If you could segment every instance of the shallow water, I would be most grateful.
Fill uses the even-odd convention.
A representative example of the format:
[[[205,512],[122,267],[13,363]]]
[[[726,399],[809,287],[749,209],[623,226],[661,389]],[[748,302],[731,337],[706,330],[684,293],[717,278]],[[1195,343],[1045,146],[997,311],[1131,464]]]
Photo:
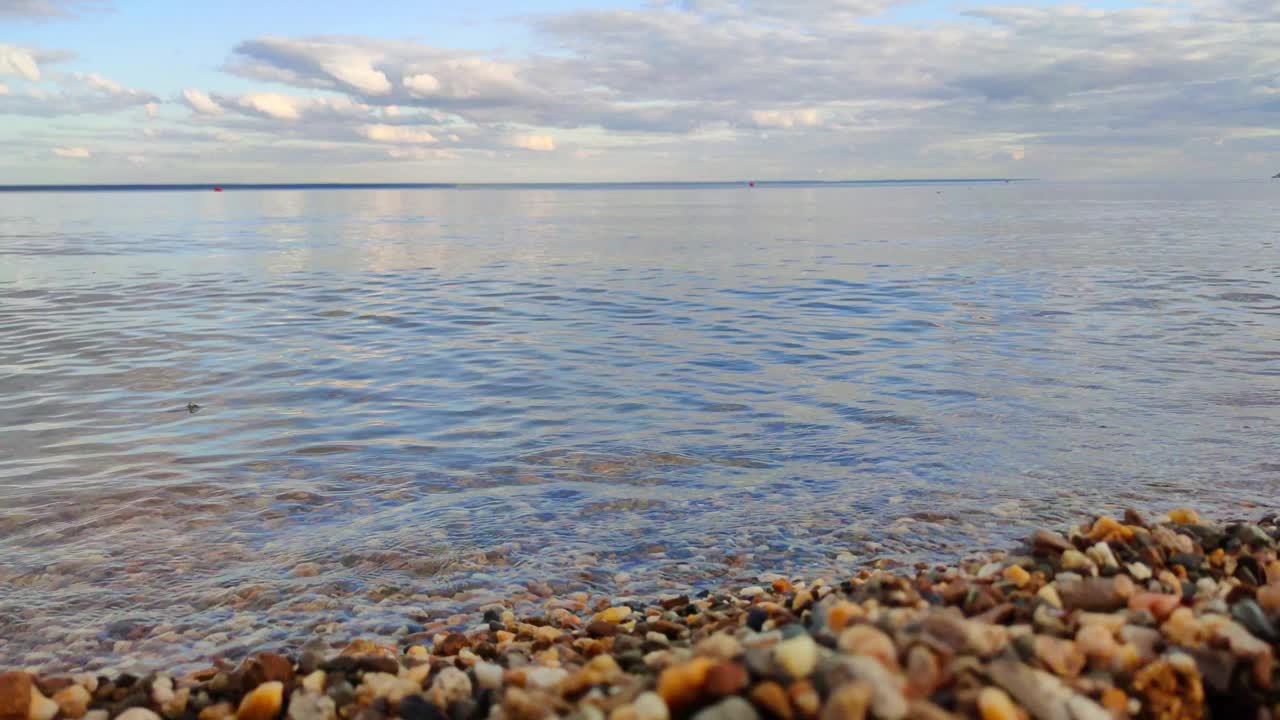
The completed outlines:
[[[298,642],[312,636],[401,635],[449,624],[451,615],[514,595],[583,589],[624,597],[749,579],[764,571],[810,574],[846,570],[879,557],[939,559],[1010,542],[1035,524],[1054,524],[1129,505],[1154,511],[1189,502],[1225,517],[1260,514],[1280,488],[1280,184],[1086,185],[1031,183],[957,186],[482,189],[251,192],[0,194],[0,665],[149,667]]]

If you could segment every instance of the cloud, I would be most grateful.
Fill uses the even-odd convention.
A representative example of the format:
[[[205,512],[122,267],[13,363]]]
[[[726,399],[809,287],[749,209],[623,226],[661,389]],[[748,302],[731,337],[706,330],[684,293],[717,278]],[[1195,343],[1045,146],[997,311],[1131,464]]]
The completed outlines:
[[[0,19],[44,19],[76,17],[80,8],[89,9],[103,7],[104,3],[93,0],[0,0]]]
[[[185,104],[193,111],[199,114],[208,115],[219,115],[224,112],[223,108],[207,94],[199,90],[193,89],[185,89],[182,93],[182,98]]]
[[[360,127],[360,134],[364,137],[376,142],[393,143],[429,144],[437,142],[437,138],[429,132],[408,127],[382,124],[373,124]]]
[[[51,152],[56,156],[62,158],[83,159],[91,157],[91,153],[88,149],[81,147],[54,147]]]
[[[158,104],[154,102],[150,102],[146,104],[145,103],[144,108],[146,113],[149,118],[153,118],[157,117],[159,108]]]
[[[9,88],[5,84],[0,83],[0,95],[7,95],[9,92]]]
[[[156,102],[156,97],[144,91],[128,88],[95,73],[52,73],[50,78],[57,90],[52,90],[45,86],[33,86],[19,92],[12,92],[0,99],[0,114],[9,114],[48,117],[67,115],[104,115],[118,112]]]
[[[553,137],[549,135],[517,135],[507,139],[507,144],[514,147],[539,152],[545,152],[554,151],[556,147],[555,142]]]
[[[816,109],[782,110],[752,111],[750,115],[752,123],[761,128],[780,128],[787,129],[799,127],[814,127],[821,124],[821,115]]]
[[[150,160],[145,156],[136,154],[131,154],[125,158],[128,163],[135,166],[142,166],[147,164]]]
[[[234,46],[223,69],[234,75],[237,92],[184,91],[181,101],[194,111],[186,129],[237,135],[238,143],[194,142],[190,152],[257,163],[260,156],[291,162],[425,160],[454,163],[439,146],[463,153],[458,172],[509,172],[503,161],[525,168],[553,168],[555,155],[515,154],[512,148],[546,153],[563,147],[582,159],[606,152],[611,162],[579,165],[601,176],[808,176],[822,168],[830,175],[865,176],[1010,173],[1062,177],[1121,173],[1164,175],[1180,163],[1214,173],[1255,172],[1269,154],[1280,157],[1280,136],[1272,133],[1280,116],[1280,9],[1273,0],[1138,0],[1119,9],[1023,0],[990,5],[974,0],[924,21],[886,14],[899,0],[656,0],[633,8],[556,12],[522,19],[532,36],[525,52],[482,52],[407,41],[355,36],[256,37]],[[0,99],[0,113],[40,114],[104,113],[157,101],[95,74],[61,74],[49,64],[65,57],[46,50],[0,45],[0,73],[17,78]],[[179,152],[177,136],[156,135],[147,141]],[[132,149],[110,150],[94,143],[100,157],[123,157]],[[173,129],[159,116],[147,126]]]
[[[236,98],[236,103],[240,108],[272,118],[287,120],[298,120],[301,116],[299,108],[301,103],[299,99],[275,93],[250,93]]]
[[[37,62],[31,51],[11,45],[0,44],[0,76],[6,75],[20,77],[32,81],[40,80],[41,74]]]

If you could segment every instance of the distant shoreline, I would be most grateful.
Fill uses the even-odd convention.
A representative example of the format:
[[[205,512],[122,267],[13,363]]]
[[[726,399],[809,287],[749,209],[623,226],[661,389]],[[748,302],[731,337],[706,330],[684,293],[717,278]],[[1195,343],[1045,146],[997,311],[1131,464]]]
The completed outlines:
[[[756,187],[918,185],[1032,182],[1032,178],[960,178],[908,179],[867,180],[709,181],[679,181],[528,183],[224,183],[160,184],[44,184],[0,185],[0,192],[61,192],[212,191],[219,188],[226,191],[247,190],[364,190],[387,189],[629,189],[696,188],[746,187],[751,182]]]

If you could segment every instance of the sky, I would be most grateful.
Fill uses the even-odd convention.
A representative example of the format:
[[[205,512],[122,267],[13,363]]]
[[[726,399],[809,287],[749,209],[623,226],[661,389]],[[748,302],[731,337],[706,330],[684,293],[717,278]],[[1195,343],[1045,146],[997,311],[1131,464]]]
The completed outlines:
[[[859,179],[987,177],[1099,180],[1268,177],[1280,171],[1280,0],[503,0],[442,1],[341,0],[0,0],[0,184],[200,182],[558,182],[562,181]]]

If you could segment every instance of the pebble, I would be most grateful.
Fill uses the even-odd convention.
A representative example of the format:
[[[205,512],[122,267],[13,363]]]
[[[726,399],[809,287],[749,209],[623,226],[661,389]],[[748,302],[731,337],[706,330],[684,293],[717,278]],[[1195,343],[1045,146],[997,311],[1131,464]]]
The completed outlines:
[[[37,688],[32,688],[31,692],[30,703],[26,717],[26,720],[51,720],[59,713],[59,705],[53,700],[44,696]]]
[[[831,692],[825,705],[822,709],[819,720],[861,720],[865,717],[870,706],[873,694],[873,688],[865,682],[853,682],[842,685]]]
[[[870,657],[875,659],[883,665],[886,669],[893,670],[898,667],[897,654],[897,649],[892,639],[884,632],[870,625],[856,625],[844,631],[840,636],[838,642],[838,648],[843,652],[853,655]]]
[[[499,665],[487,662],[479,662],[472,668],[478,685],[481,688],[491,689],[496,690],[501,688],[503,683],[503,668]]]
[[[447,716],[436,704],[419,695],[414,695],[404,698],[398,705],[397,714],[404,720],[446,720]]]
[[[1194,510],[1186,508],[1181,508],[1170,511],[1168,514],[1170,521],[1179,525],[1196,525],[1200,524],[1200,518],[1198,513]]]
[[[659,677],[656,690],[671,710],[680,710],[696,701],[710,671],[715,662],[706,657],[697,657],[690,661],[664,670]]]
[[[635,714],[635,720],[669,720],[670,714],[667,705],[657,693],[648,691],[639,695],[632,704]]]
[[[598,621],[616,624],[624,621],[630,617],[632,613],[632,608],[625,606],[615,606],[607,609],[599,613],[592,618],[593,621]]]
[[[710,707],[703,709],[693,716],[694,720],[758,720],[759,715],[755,709],[747,700],[734,696],[726,699]]]
[[[745,667],[738,663],[732,662],[719,662],[709,669],[704,686],[705,692],[713,697],[725,697],[737,693],[750,684],[750,677]]]
[[[454,667],[445,667],[437,674],[432,684],[433,694],[437,694],[444,701],[440,704],[446,705],[450,702],[471,697],[472,691],[472,683],[466,673]],[[548,668],[540,668],[527,674],[531,680],[534,672],[550,669]]]
[[[238,708],[236,715],[236,720],[273,720],[279,715],[283,701],[283,683],[276,681],[271,681],[258,686],[245,695]],[[140,717],[136,720],[146,720]]]
[[[116,716],[115,720],[161,720],[159,715],[149,709],[140,707],[134,707],[128,709]]]
[[[287,713],[288,720],[335,720],[337,716],[336,704],[330,697],[316,692],[297,690],[291,696]],[[404,715],[402,702],[402,717],[411,720],[408,716]]]
[[[984,687],[979,693],[977,703],[982,720],[1018,720],[1019,716],[1017,707],[1005,691],[994,687]]]
[[[872,688],[870,706],[874,715],[882,720],[899,720],[905,717],[908,711],[908,704],[903,691],[903,681],[874,659],[866,657],[840,658],[841,666],[852,680],[864,682]]]
[[[1011,565],[1004,570],[1003,577],[1013,583],[1016,587],[1023,588],[1031,581],[1031,575],[1023,568],[1016,565]]]
[[[72,720],[77,720],[84,717],[88,711],[92,696],[86,688],[78,684],[73,684],[55,693],[52,698],[57,705],[63,717]]]
[[[803,635],[778,643],[774,648],[774,659],[783,670],[793,678],[802,678],[807,676],[812,672],[818,661],[818,646],[809,635]]]
[[[34,685],[31,675],[24,672],[11,671],[0,673],[0,720],[27,720],[30,708]]]

